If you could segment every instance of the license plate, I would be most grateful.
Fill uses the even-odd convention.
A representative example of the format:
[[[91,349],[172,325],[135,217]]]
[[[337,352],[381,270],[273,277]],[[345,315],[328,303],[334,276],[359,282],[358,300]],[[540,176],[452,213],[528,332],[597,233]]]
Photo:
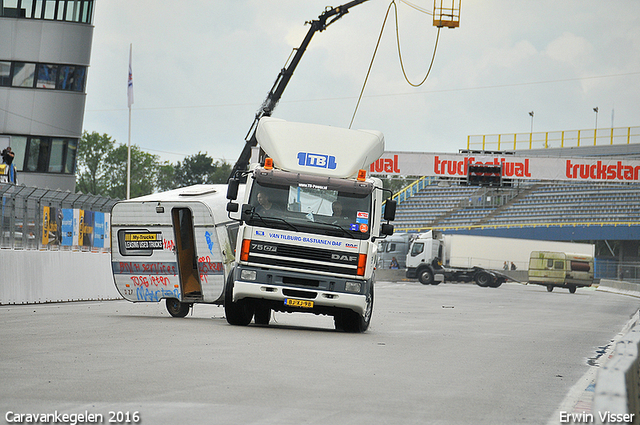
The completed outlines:
[[[313,301],[304,300],[292,299],[285,299],[284,302],[285,305],[293,307],[309,308],[313,308],[314,303],[313,302]]]

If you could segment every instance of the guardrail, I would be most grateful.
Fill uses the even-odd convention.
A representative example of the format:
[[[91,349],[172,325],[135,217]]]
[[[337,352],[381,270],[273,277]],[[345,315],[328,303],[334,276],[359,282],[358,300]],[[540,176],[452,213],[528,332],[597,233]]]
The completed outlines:
[[[600,424],[617,423],[640,424],[640,360],[638,354],[640,343],[640,329],[638,329],[638,315],[636,312],[635,324],[621,339],[616,342],[614,349],[609,359],[598,372],[596,383],[592,411],[596,412],[594,416],[595,423]]]
[[[470,135],[467,139],[467,150],[523,150],[587,146],[614,145],[640,143],[640,126],[630,127],[607,128],[576,130],[541,132],[477,135]]]
[[[0,248],[19,250],[66,250],[89,251],[109,251],[109,214],[116,199],[93,195],[4,183],[0,183],[0,196],[2,201],[0,213]]]
[[[396,200],[398,204],[403,202],[412,196],[432,183],[436,178],[423,176],[398,192],[393,195],[392,199]]]
[[[438,230],[442,231],[451,230],[489,229],[521,228],[538,227],[555,227],[600,226],[612,226],[616,227],[621,226],[640,226],[640,222],[634,221],[627,222],[581,222],[545,223],[523,223],[501,224],[466,225],[448,226],[436,226],[414,227],[396,227],[394,231],[401,232],[424,232],[430,230]]]

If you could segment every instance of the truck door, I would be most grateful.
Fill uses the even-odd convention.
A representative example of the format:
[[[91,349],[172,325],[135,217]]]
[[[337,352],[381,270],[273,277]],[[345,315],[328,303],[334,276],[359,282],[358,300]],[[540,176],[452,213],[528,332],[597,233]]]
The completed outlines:
[[[172,220],[176,244],[176,252],[178,263],[179,277],[182,297],[191,299],[196,298],[202,298],[202,290],[199,275],[197,258],[195,249],[193,223],[192,214],[190,208],[174,208],[172,211]]]

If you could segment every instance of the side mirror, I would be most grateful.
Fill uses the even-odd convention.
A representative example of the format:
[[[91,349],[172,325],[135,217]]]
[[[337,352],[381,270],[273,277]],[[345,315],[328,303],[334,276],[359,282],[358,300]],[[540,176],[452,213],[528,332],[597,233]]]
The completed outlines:
[[[394,231],[394,226],[391,224],[385,223],[381,225],[381,233],[382,235],[386,235],[388,236],[393,235]]]
[[[243,204],[241,210],[241,220],[245,222],[250,220],[253,216],[254,212],[254,207],[250,204]]]
[[[233,202],[228,202],[226,209],[229,212],[238,212],[239,208],[239,206],[237,203]]]
[[[397,204],[396,200],[388,199],[385,204],[385,209],[383,218],[387,221],[393,221],[395,218]]]
[[[237,199],[239,184],[239,180],[233,179],[228,182],[228,188],[226,197],[230,200],[235,200]]]

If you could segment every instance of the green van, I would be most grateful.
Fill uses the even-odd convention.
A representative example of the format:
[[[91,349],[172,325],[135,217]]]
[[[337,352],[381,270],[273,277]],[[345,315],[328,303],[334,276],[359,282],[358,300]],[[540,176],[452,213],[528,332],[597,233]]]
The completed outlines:
[[[548,291],[552,292],[554,287],[561,287],[569,289],[570,293],[575,293],[577,287],[588,287],[592,285],[594,280],[594,260],[593,256],[560,252],[540,251],[531,251],[528,272],[528,282],[534,284],[542,285],[546,286]]]

